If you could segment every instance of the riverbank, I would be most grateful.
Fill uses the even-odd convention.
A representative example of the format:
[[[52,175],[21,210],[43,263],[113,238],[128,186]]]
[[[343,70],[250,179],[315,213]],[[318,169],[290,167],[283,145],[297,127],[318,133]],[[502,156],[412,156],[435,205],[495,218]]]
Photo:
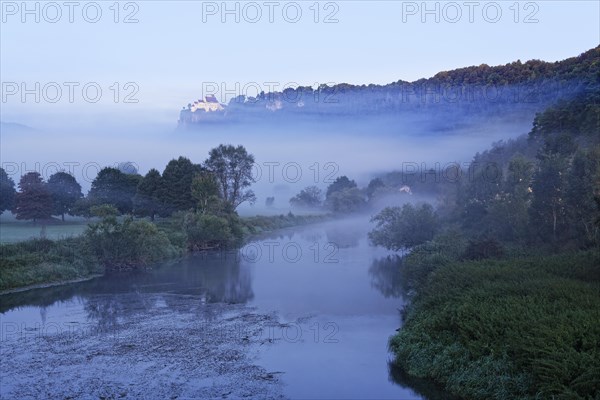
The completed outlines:
[[[105,273],[105,266],[89,247],[84,236],[77,236],[56,240],[36,238],[16,243],[8,243],[0,244],[0,295],[18,291],[28,290],[53,285],[61,285],[94,278]],[[256,235],[281,229],[321,222],[331,219],[330,215],[314,215],[298,216],[290,213],[286,215],[270,216],[259,216],[240,218],[243,241],[237,241],[238,246]],[[190,251],[186,243],[185,233],[181,230],[181,221],[175,218],[161,220],[156,225],[160,234],[164,234],[164,241],[170,250],[154,256],[153,261],[174,260]],[[125,242],[124,247],[132,248]],[[143,247],[149,247],[145,243]]]
[[[104,269],[86,248],[83,238],[79,237],[58,240],[42,239],[31,239],[23,242],[0,245],[0,290],[3,294],[11,291],[39,287],[43,285],[60,284],[80,280],[89,279],[103,273]]]
[[[450,393],[466,399],[480,399],[595,398],[600,391],[600,356],[600,328],[598,324],[600,316],[600,256],[595,249],[558,255],[508,257],[496,260],[462,261],[456,257],[456,250],[442,244],[429,243],[418,247],[404,261],[401,267],[407,290],[413,293],[412,303],[404,310],[404,327],[390,340],[390,347],[396,356],[395,363],[411,377],[429,379],[441,385]]]

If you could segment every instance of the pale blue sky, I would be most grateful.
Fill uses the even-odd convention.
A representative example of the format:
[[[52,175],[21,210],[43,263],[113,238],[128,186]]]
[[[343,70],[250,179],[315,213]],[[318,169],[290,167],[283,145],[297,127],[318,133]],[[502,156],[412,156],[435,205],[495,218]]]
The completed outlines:
[[[22,15],[21,2],[2,1],[1,46],[1,82],[26,82],[27,87],[50,82],[97,82],[103,90],[103,98],[95,105],[83,100],[76,88],[74,103],[68,103],[66,86],[59,102],[53,105],[42,98],[38,105],[31,94],[24,104],[16,94],[2,99],[2,120],[19,122],[34,107],[38,114],[83,112],[92,115],[113,111],[140,112],[147,110],[164,110],[164,118],[172,118],[183,105],[202,96],[202,82],[226,83],[230,89],[255,82],[267,89],[266,82],[311,84],[318,83],[387,83],[401,79],[409,81],[431,76],[439,71],[484,63],[494,65],[533,58],[554,61],[573,56],[598,45],[600,41],[600,10],[598,1],[554,1],[518,2],[519,14],[515,14],[515,1],[474,2],[473,21],[469,21],[469,9],[464,2],[438,2],[440,22],[435,23],[435,14],[425,15],[426,21],[422,23],[422,2],[383,1],[289,2],[274,2],[274,23],[269,23],[269,9],[262,0],[245,7],[246,2],[238,2],[240,23],[234,22],[235,15],[226,15],[226,23],[221,22],[221,2],[171,1],[120,2],[119,23],[114,23],[114,1],[98,1],[103,14],[97,23],[85,22],[82,9],[88,2],[79,2],[73,13],[74,22],[69,23],[69,9],[58,2],[63,15],[57,23],[48,23],[57,13],[52,7],[43,10],[44,2],[40,2],[40,23],[34,21],[35,15]],[[135,82],[140,91],[132,97],[139,100],[139,104],[114,103],[110,87],[113,82]],[[287,7],[286,18],[294,18],[296,3],[302,9],[302,15],[296,24],[284,20],[283,7]],[[251,23],[246,20],[255,16],[256,3],[263,14],[259,22]],[[121,21],[132,11],[139,22],[127,24]],[[324,23],[323,18],[334,11],[338,23]],[[456,18],[457,4],[463,16],[454,24],[447,20]],[[495,16],[497,4],[502,13],[497,23],[490,22]],[[315,23],[315,2],[320,9],[319,22]],[[87,17],[94,18],[94,7],[88,7]],[[203,11],[216,11],[216,15],[206,15],[203,23]],[[528,15],[539,22],[524,23]],[[437,2],[428,2],[426,6],[433,10]],[[120,88],[121,96],[131,92]],[[233,8],[237,2],[228,2],[228,7]],[[28,2],[28,7],[35,8],[35,2]]]

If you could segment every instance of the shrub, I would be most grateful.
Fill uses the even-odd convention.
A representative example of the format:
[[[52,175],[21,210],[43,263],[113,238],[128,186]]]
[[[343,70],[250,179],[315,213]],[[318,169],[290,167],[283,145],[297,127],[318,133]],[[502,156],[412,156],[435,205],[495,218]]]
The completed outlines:
[[[90,224],[84,235],[87,244],[93,253],[107,269],[128,269],[142,267],[177,255],[178,251],[170,242],[166,234],[158,230],[156,226],[150,222],[142,220],[134,221],[132,217],[128,216],[121,222],[107,209],[102,209],[103,219],[97,223]]]
[[[189,212],[184,216],[183,223],[183,228],[187,238],[188,248],[193,251],[227,247],[235,238],[231,228],[230,223],[226,218],[208,214],[202,214],[193,212]]]

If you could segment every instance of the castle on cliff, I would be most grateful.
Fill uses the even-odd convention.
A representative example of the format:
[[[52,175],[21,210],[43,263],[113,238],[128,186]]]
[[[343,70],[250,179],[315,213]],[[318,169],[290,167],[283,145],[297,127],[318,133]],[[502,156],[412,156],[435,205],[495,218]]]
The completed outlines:
[[[204,101],[200,99],[189,104],[181,110],[179,123],[193,123],[205,120],[209,117],[209,113],[216,113],[212,115],[221,115],[225,112],[226,105],[221,104],[214,95],[206,95]]]

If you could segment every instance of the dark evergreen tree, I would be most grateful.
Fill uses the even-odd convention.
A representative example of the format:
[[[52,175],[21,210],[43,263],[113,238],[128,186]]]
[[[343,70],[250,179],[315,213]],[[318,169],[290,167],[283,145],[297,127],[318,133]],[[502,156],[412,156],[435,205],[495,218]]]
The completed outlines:
[[[160,199],[163,188],[163,181],[159,171],[155,169],[151,169],[138,184],[133,201],[135,214],[139,216],[149,216],[153,222],[156,214],[162,214],[164,210],[161,199]]]
[[[102,169],[92,183],[88,197],[92,205],[100,205],[105,204],[112,205],[118,209],[120,213],[131,213],[133,209],[133,198],[136,192],[137,186],[142,177],[138,175],[125,174],[115,168],[107,167]]]
[[[160,197],[167,213],[179,210],[187,210],[192,209],[196,206],[192,193],[191,186],[194,175],[201,170],[187,158],[182,157],[170,161],[163,172],[162,177],[163,184],[162,187],[162,192]]]
[[[29,172],[21,177],[19,184],[19,193],[16,194],[15,201],[15,213],[17,219],[33,220],[35,222],[40,219],[47,219],[51,217],[53,209],[52,197],[39,173],[35,172]]]

